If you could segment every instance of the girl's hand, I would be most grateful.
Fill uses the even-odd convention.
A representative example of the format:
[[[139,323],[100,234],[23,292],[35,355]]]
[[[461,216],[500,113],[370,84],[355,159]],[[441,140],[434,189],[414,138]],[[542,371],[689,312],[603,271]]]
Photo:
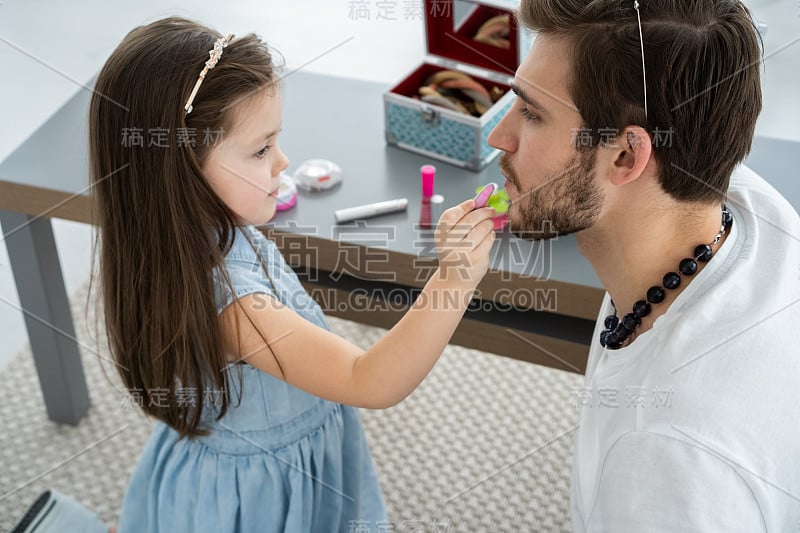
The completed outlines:
[[[435,235],[439,260],[440,276],[449,281],[466,283],[474,287],[479,283],[488,270],[491,247],[495,239],[492,217],[496,216],[494,209],[487,207],[476,209],[475,199],[469,199],[445,211],[439,219]]]
[[[335,402],[373,409],[394,406],[413,391],[430,371],[451,338],[471,300],[476,287],[488,269],[490,250],[495,238],[491,218],[496,214],[492,208],[475,209],[475,200],[471,199],[443,212],[435,233],[440,260],[438,271],[427,282],[422,293],[413,303],[410,309],[391,330],[366,352],[350,342],[311,322],[272,296],[266,296],[256,293],[243,296],[219,314],[220,326],[230,362],[243,361],[316,396]]]

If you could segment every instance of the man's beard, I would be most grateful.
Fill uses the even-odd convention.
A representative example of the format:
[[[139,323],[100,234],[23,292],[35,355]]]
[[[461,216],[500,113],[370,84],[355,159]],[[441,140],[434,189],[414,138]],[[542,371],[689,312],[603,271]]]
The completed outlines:
[[[509,223],[511,232],[519,238],[529,240],[539,240],[548,239],[581,231],[592,226],[598,217],[603,201],[601,190],[594,180],[593,162],[595,158],[596,150],[576,154],[562,171],[547,177],[543,183],[532,187],[527,191],[520,190],[518,176],[503,153],[498,164],[521,195],[513,202],[509,212]]]

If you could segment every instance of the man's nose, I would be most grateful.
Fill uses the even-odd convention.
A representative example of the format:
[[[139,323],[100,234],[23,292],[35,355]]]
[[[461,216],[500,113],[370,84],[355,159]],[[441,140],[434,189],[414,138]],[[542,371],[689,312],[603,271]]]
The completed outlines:
[[[494,148],[508,152],[515,152],[517,144],[515,138],[512,134],[510,111],[506,113],[506,114],[490,133],[487,139],[488,144]]]

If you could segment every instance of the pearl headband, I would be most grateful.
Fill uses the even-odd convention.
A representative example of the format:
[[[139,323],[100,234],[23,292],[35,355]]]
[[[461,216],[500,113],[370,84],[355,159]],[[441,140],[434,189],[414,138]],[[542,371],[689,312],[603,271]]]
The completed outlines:
[[[203,80],[209,70],[215,67],[221,56],[224,49],[235,35],[229,33],[226,37],[217,39],[212,50],[209,51],[210,59],[205,62],[205,66],[199,75],[198,79],[184,108],[186,116],[193,110],[192,103]]]

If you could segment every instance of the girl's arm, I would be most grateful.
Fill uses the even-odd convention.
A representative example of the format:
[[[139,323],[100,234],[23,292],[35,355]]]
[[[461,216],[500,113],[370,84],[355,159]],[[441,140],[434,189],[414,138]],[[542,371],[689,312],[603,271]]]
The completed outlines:
[[[473,209],[475,200],[469,200],[446,211],[441,217],[436,233],[439,256],[439,267],[407,313],[389,332],[367,351],[306,320],[294,311],[271,297],[267,306],[263,305],[264,296],[247,295],[226,308],[220,315],[222,330],[233,361],[241,360],[317,396],[340,403],[370,408],[384,408],[397,404],[418,386],[436,362],[460,321],[477,285],[487,271],[494,234],[491,218],[495,213],[491,208]],[[238,334],[234,323],[237,319],[239,326]]]

